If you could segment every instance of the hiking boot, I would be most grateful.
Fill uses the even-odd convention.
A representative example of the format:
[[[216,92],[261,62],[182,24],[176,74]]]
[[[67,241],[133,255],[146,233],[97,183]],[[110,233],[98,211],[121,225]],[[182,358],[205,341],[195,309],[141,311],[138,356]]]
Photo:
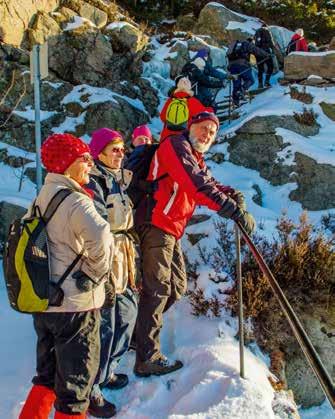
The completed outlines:
[[[135,375],[141,377],[148,377],[151,375],[156,375],[158,376],[168,374],[179,369],[183,367],[183,363],[179,360],[173,361],[169,361],[164,355],[162,357],[153,361],[149,360],[142,362],[136,362],[134,369]]]
[[[109,418],[113,417],[116,413],[116,409],[115,405],[104,399],[102,395],[98,395],[100,396],[95,396],[91,397],[89,406],[88,410],[89,414],[97,418]]]
[[[115,390],[120,389],[124,387],[128,384],[129,380],[127,375],[125,374],[115,374],[115,372],[111,378],[110,378],[109,382],[105,385],[102,386],[105,388],[106,388],[110,390]]]
[[[269,81],[266,81],[265,84],[266,89],[267,88],[271,87],[271,85]]]
[[[263,82],[259,82],[258,85],[258,89],[262,89],[264,86],[263,87]]]

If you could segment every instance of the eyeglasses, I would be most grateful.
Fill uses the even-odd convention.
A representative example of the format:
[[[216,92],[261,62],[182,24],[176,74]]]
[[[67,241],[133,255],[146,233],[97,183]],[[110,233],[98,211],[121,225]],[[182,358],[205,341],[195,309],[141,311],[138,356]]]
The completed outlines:
[[[125,148],[121,148],[115,147],[111,149],[112,152],[116,154],[116,153],[120,153],[124,154],[125,152]]]
[[[91,155],[87,154],[83,154],[85,155],[79,156],[80,161],[83,162],[89,163],[93,163],[94,161]]]

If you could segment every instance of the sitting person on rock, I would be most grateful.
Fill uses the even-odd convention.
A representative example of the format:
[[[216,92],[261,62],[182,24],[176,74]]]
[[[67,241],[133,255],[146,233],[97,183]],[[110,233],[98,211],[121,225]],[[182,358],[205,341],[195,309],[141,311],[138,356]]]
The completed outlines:
[[[308,45],[306,40],[304,37],[304,31],[302,28],[298,28],[295,32],[295,33],[292,37],[287,47],[286,52],[287,55],[292,52],[308,52]]]

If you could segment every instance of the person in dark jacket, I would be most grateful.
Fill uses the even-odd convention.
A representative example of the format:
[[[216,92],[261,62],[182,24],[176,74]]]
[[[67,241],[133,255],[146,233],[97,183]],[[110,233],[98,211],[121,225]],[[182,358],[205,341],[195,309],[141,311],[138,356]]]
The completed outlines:
[[[192,89],[194,93],[194,97],[198,99],[205,107],[211,107],[215,110],[215,98],[210,89],[221,88],[225,86],[225,80],[228,76],[224,73],[214,68],[207,62],[208,58],[208,52],[206,53],[201,50],[197,53],[194,59],[185,65],[182,70],[182,74],[191,80]]]
[[[123,354],[128,350],[131,338],[135,325],[137,314],[137,300],[135,278],[136,274],[135,261],[135,252],[132,233],[133,223],[132,203],[127,193],[127,189],[131,181],[132,172],[121,167],[124,158],[125,146],[122,136],[119,132],[106,128],[102,128],[93,132],[90,144],[91,153],[95,161],[95,165],[90,174],[90,180],[88,187],[94,192],[93,199],[97,210],[108,222],[115,238],[114,252],[112,262],[112,273],[114,281],[106,290],[106,302],[101,311],[101,324],[100,331],[101,341],[100,364],[97,376],[91,394],[89,412],[92,416],[103,417],[109,416],[102,416],[109,404],[103,397],[102,390],[104,388],[111,390],[119,389],[127,385],[128,381],[127,375],[114,372]]]
[[[171,307],[186,292],[186,271],[180,241],[189,220],[192,216],[197,205],[203,205],[217,212],[220,216],[241,222],[249,233],[254,229],[254,219],[246,210],[245,202],[241,193],[216,181],[212,176],[206,165],[203,155],[212,145],[219,127],[219,121],[215,114],[208,112],[201,112],[191,119],[188,130],[181,134],[167,137],[159,146],[153,158],[147,180],[157,182],[157,187],[153,195],[146,196],[136,211],[135,224],[139,234],[142,259],[143,280],[140,298],[136,333],[137,339],[135,374],[143,377],[166,374],[183,367],[182,361],[171,361],[162,354],[160,347],[160,330],[162,326],[163,313]]]
[[[252,67],[250,61],[250,55],[253,54],[257,60],[267,59],[271,55],[262,49],[257,47],[251,41],[235,41],[229,48],[227,55],[229,62],[228,69],[232,75],[236,75],[233,81],[233,87],[232,98],[235,105],[239,107],[239,101],[243,99],[246,92],[252,85],[255,82],[252,74]]]
[[[272,55],[274,53],[275,47],[272,35],[267,25],[264,23],[261,28],[257,30],[254,37],[255,41],[255,46],[265,51],[269,54],[269,57],[265,59],[261,59],[259,55],[256,56],[258,72],[258,88],[263,88],[263,76],[266,70],[265,87],[270,87],[270,79],[274,69]]]

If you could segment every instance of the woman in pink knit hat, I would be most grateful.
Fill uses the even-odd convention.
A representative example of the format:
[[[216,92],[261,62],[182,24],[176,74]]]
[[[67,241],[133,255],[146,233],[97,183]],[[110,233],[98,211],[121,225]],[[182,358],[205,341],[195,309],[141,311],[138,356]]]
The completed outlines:
[[[126,374],[118,374],[114,372],[123,354],[128,350],[137,315],[137,306],[135,278],[136,274],[135,265],[135,254],[132,236],[133,221],[132,204],[128,194],[128,187],[132,178],[132,172],[122,167],[125,154],[125,144],[121,133],[107,128],[101,128],[94,132],[89,146],[95,161],[95,167],[91,170],[89,188],[94,191],[94,202],[97,210],[109,223],[110,229],[115,235],[115,243],[112,263],[113,283],[106,285],[106,302],[101,312],[102,321],[100,330],[101,340],[100,365],[96,379],[92,389],[89,410],[90,414],[97,417],[105,417],[106,407],[109,403],[103,396],[102,389],[116,390],[128,385],[128,378]],[[146,133],[143,129],[141,134]]]
[[[135,128],[132,135],[132,145],[135,147],[139,147],[137,146],[148,144],[152,144],[152,134],[148,126],[146,125],[140,125]]]

